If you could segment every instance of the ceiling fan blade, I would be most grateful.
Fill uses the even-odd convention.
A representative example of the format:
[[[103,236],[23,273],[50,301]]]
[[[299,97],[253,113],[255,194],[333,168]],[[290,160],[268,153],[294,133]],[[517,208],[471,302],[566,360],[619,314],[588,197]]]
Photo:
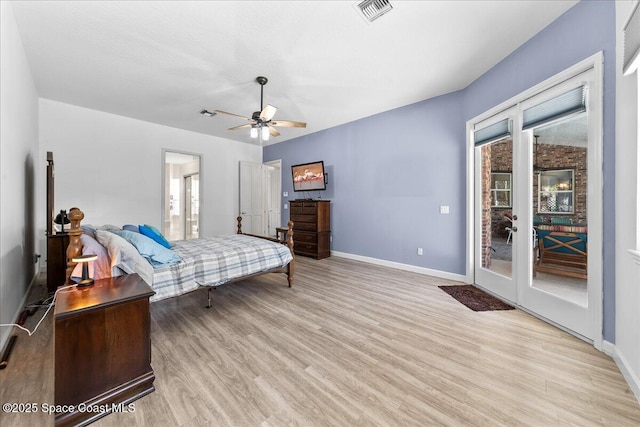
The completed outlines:
[[[230,128],[227,130],[236,130],[240,129],[249,128],[253,126],[253,124],[243,124],[245,125],[241,125]]]
[[[280,133],[272,126],[268,126],[270,135],[274,137],[276,137],[280,135]]]
[[[277,108],[269,104],[267,104],[263,109],[261,113],[260,112],[260,117],[263,121],[267,122],[271,120],[275,114],[277,110]]]
[[[306,123],[302,122],[293,121],[279,120],[280,121],[275,121],[271,122],[271,125],[274,126],[287,127],[291,127],[306,128]]]
[[[214,112],[232,116],[240,118],[247,120],[252,121],[252,119],[248,117],[220,110],[214,110]]]

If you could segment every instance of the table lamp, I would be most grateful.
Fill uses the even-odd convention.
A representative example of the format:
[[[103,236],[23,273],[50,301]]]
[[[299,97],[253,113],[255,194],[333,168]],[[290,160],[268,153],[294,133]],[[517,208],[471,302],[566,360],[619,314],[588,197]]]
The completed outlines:
[[[65,233],[65,224],[70,224],[70,220],[69,220],[67,212],[65,210],[61,210],[56,216],[54,220],[55,224],[60,226],[60,228],[59,232],[61,233]]]
[[[83,255],[73,258],[72,257],[72,262],[78,263],[82,263],[82,275],[81,280],[77,283],[77,287],[89,286],[94,284],[94,280],[89,277],[89,273],[88,266],[89,262],[97,259],[97,255],[93,255],[89,254],[90,255]]]

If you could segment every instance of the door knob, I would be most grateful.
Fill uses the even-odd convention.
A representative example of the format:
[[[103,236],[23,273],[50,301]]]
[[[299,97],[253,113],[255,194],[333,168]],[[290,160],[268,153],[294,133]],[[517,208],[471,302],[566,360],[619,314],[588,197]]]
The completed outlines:
[[[518,219],[517,215],[513,215],[513,218],[512,218],[514,221]]]
[[[513,226],[515,227],[512,227],[512,231],[515,232],[519,231],[518,230],[517,226]]]

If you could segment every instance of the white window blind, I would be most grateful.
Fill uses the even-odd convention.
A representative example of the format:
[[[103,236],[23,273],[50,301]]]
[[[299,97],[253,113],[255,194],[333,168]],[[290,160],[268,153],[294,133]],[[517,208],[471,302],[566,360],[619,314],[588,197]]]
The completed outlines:
[[[474,143],[476,147],[498,141],[506,137],[511,136],[511,120],[505,118],[504,120],[478,130],[474,131]]]
[[[523,130],[530,129],[556,120],[570,115],[586,111],[586,86],[581,86],[542,103],[534,106],[523,111]]]

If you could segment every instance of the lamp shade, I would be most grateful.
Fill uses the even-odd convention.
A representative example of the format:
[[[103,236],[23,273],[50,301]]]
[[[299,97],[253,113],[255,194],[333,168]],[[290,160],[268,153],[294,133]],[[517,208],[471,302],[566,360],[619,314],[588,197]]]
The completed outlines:
[[[97,260],[98,256],[93,254],[88,254],[86,255],[81,255],[77,257],[72,258],[72,262],[79,263],[86,263],[88,262]]]
[[[70,224],[70,221],[67,215],[66,211],[62,210],[61,212],[57,214],[54,220],[54,223],[59,224]]]
[[[88,254],[72,258],[72,262],[82,263],[82,275],[81,279],[77,284],[78,287],[82,287],[92,285],[94,284],[94,280],[89,277],[88,263],[97,259],[97,255],[92,254]]]

